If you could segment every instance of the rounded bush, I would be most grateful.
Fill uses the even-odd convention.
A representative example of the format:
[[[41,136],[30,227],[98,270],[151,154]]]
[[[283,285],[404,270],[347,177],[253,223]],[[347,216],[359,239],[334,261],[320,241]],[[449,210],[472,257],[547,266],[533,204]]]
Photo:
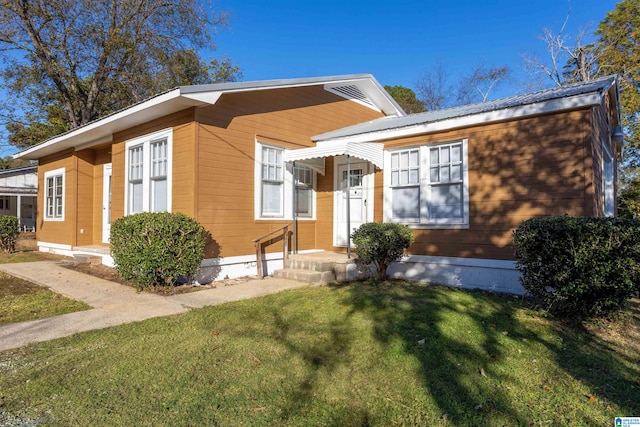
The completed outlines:
[[[133,282],[138,289],[149,286],[168,286],[176,284],[178,280],[191,278],[199,267],[204,257],[204,249],[206,241],[206,233],[202,226],[192,218],[180,213],[157,212],[159,213],[141,213],[123,217],[112,223],[110,238],[112,254],[117,270],[125,279]]]
[[[364,223],[351,236],[356,247],[356,252],[360,260],[366,263],[375,263],[378,273],[378,278],[383,279],[387,276],[386,272],[388,267],[392,262],[399,261],[403,254],[404,250],[409,247],[414,240],[413,232],[410,228],[404,225],[389,223]]]
[[[543,218],[535,218],[523,222],[514,232],[516,266],[521,273],[521,283],[530,294],[544,304],[546,309],[557,315],[585,318],[606,316],[623,309],[628,301],[637,291],[640,278],[640,222],[616,218],[601,218],[554,216]]]
[[[0,215],[0,245],[3,251],[7,253],[11,253],[15,251],[15,246],[19,232],[19,222],[17,217],[8,215]]]

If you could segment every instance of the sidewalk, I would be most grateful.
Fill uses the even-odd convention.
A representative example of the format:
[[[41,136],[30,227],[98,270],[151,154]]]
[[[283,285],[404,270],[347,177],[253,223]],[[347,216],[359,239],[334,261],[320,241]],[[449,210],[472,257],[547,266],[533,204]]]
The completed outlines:
[[[138,293],[132,288],[65,268],[52,261],[9,264],[0,264],[0,270],[12,275],[49,288],[55,292],[90,305],[93,309],[42,319],[0,326],[0,351],[19,347],[34,342],[40,342],[71,335],[80,332],[114,326],[126,323],[187,312],[191,309],[262,296],[279,292],[283,290],[306,287],[310,285],[290,280],[269,278],[252,280],[236,285],[209,289],[166,297],[147,293]]]

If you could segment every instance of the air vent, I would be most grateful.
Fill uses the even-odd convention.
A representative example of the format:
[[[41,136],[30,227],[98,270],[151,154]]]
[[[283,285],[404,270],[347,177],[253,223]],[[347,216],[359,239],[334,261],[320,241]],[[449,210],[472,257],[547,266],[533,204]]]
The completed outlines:
[[[380,111],[373,101],[372,101],[362,92],[358,86],[354,85],[333,86],[325,85],[325,89],[328,91],[347,99],[361,104],[377,111]]]

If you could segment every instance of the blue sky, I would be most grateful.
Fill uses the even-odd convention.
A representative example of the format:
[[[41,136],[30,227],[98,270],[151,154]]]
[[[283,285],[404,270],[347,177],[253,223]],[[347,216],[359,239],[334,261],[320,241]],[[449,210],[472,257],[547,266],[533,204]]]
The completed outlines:
[[[479,63],[489,67],[507,65],[514,70],[514,81],[492,93],[492,98],[513,95],[522,90],[524,79],[521,56],[524,52],[535,52],[544,57],[544,45],[538,38],[545,26],[559,30],[570,8],[568,32],[573,33],[588,25],[594,30],[607,13],[615,8],[616,0],[496,0],[482,1],[474,0],[402,1],[326,0],[319,2],[304,0],[215,0],[219,8],[231,13],[230,26],[219,32],[216,38],[218,49],[212,52],[202,52],[203,56],[228,57],[243,69],[244,81],[364,73],[372,73],[382,85],[400,85],[412,88],[420,75],[439,63],[449,69],[451,83]],[[0,155],[5,156],[18,151],[0,142]]]
[[[226,55],[243,68],[244,80],[253,80],[345,74],[370,72],[384,85],[400,85],[412,87],[420,75],[438,63],[445,65],[454,79],[479,63],[489,66],[509,65],[515,72],[515,80],[523,80],[521,54],[525,52],[544,52],[544,45],[538,38],[545,26],[559,29],[571,8],[568,30],[573,33],[590,24],[593,31],[607,13],[615,8],[615,0],[531,0],[463,1],[458,0],[420,1],[374,1],[326,0],[321,2],[285,0],[258,1],[240,0],[219,0],[219,6],[231,12],[231,28],[218,33],[216,57]],[[496,95],[509,96],[520,89],[517,81]]]

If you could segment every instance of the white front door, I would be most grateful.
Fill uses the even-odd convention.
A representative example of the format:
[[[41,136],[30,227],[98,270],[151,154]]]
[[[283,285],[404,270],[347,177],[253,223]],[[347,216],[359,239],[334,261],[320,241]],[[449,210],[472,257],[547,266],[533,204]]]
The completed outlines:
[[[338,164],[337,169],[336,195],[337,199],[336,214],[334,220],[334,242],[335,246],[347,246],[347,240],[351,234],[364,223],[369,220],[368,200],[367,199],[369,191],[368,186],[368,163],[357,161],[352,161],[350,166],[351,172],[350,174],[351,186],[348,194],[347,177],[347,167],[346,163]],[[349,227],[349,231],[347,231],[347,207],[348,199],[350,202],[350,215],[351,219]]]
[[[110,163],[104,165],[103,172],[103,200],[102,231],[102,241],[109,244],[111,221],[111,207],[112,173],[112,164]]]

